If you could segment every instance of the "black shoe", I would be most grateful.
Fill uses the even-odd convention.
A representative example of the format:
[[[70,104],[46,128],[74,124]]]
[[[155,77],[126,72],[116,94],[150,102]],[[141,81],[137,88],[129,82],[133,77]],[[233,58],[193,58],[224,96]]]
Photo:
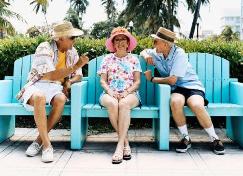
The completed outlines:
[[[188,149],[191,148],[191,142],[190,137],[188,141],[186,138],[186,135],[180,142],[176,149],[176,152],[180,153],[184,153],[187,152]]]
[[[225,151],[223,144],[220,140],[216,139],[212,142],[212,149],[215,154],[220,155],[224,155]]]

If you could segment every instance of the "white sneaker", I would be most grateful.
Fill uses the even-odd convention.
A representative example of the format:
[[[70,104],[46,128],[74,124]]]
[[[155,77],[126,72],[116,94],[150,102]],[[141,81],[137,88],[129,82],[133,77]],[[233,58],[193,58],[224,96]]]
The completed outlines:
[[[54,156],[53,155],[53,150],[52,146],[51,146],[47,148],[42,150],[42,162],[46,163],[51,162],[53,162],[54,158],[53,160]]]
[[[36,156],[40,151],[42,147],[43,146],[41,146],[36,142],[35,141],[27,148],[26,153],[26,155],[32,157]]]

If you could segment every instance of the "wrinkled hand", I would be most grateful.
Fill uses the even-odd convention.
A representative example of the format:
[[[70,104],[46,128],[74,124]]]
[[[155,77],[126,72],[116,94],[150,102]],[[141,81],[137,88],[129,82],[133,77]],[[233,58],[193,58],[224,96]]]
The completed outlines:
[[[118,101],[119,101],[123,98],[127,97],[129,95],[128,91],[125,90],[125,91],[119,94],[118,95]]]
[[[150,65],[154,65],[154,64],[152,56],[149,55],[145,57],[145,61]]]
[[[144,72],[145,76],[148,81],[150,81],[152,77],[152,73],[151,70],[148,70]]]
[[[79,68],[87,64],[88,64],[89,60],[89,58],[87,56],[84,55],[80,56],[80,57],[78,61],[75,65]]]
[[[69,98],[69,94],[71,87],[71,81],[70,80],[66,80],[64,84],[63,85],[63,92],[67,98]]]
[[[108,96],[109,94],[110,96],[115,98],[118,99],[118,94],[112,90],[110,88],[107,92]]]

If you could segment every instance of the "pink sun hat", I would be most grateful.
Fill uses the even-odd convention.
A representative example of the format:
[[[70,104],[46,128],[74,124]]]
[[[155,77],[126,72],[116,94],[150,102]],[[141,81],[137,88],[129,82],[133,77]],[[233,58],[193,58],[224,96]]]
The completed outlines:
[[[131,33],[125,28],[121,27],[117,27],[112,30],[110,38],[109,37],[106,41],[106,47],[110,52],[114,52],[116,51],[113,45],[113,40],[115,36],[120,35],[121,35],[121,34],[126,36],[127,38],[128,36],[129,41],[128,52],[130,52],[135,49],[137,45],[137,41],[135,37],[131,35]]]

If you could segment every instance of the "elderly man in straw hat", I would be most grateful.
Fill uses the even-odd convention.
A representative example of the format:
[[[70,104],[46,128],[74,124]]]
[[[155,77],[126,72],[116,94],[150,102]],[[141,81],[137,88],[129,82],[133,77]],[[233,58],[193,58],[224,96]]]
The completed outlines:
[[[151,77],[151,71],[146,71],[145,73],[146,79],[154,83],[163,84],[169,84],[172,90],[171,101],[171,107],[173,118],[182,136],[182,138],[176,150],[177,152],[184,153],[191,147],[191,141],[188,133],[185,116],[183,110],[184,105],[188,105],[195,114],[200,124],[205,130],[208,134],[211,140],[212,144],[212,149],[214,153],[219,154],[224,154],[224,147],[218,136],[216,135],[211,119],[204,106],[207,106],[208,102],[205,97],[205,90],[196,73],[189,62],[186,54],[183,49],[175,45],[174,42],[176,38],[176,34],[170,30],[160,27],[156,34],[151,35],[154,39],[154,49],[144,49],[141,53],[147,63],[154,65],[157,69],[161,76],[161,77]]]
[[[68,97],[68,92],[70,89],[71,84],[81,81],[82,75],[82,71],[81,67],[88,63],[89,58],[83,55],[79,58],[77,51],[73,46],[75,37],[79,36],[83,34],[81,30],[73,28],[72,23],[65,21],[59,23],[54,25],[53,30],[53,39],[50,43],[46,42],[41,43],[37,48],[33,59],[31,71],[30,71],[27,84],[23,88],[18,94],[17,97],[27,110],[34,111],[34,117],[39,133],[39,135],[33,143],[28,148],[26,152],[26,156],[35,156],[42,150],[42,162],[53,162],[53,150],[48,133],[59,120],[63,111],[65,103]],[[51,104],[52,108],[48,119],[47,121],[45,107],[46,103]]]

